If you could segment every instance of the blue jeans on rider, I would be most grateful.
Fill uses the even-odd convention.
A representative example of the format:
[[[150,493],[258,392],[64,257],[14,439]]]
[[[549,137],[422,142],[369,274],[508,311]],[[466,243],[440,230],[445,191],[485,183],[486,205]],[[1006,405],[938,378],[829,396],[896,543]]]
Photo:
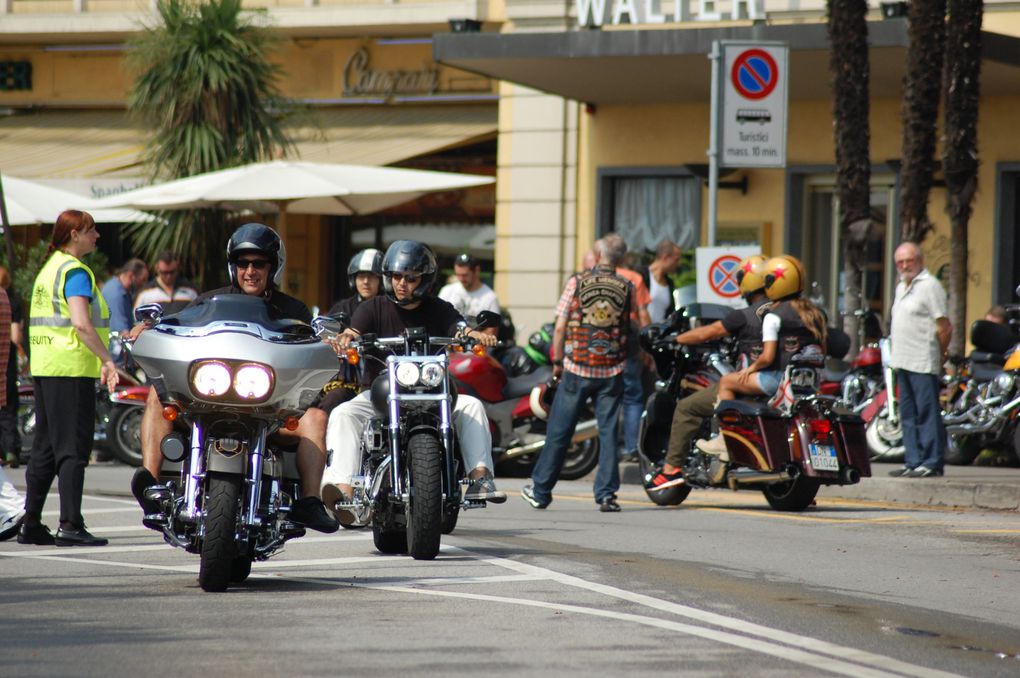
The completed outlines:
[[[905,456],[904,465],[912,469],[922,465],[934,471],[943,470],[945,450],[947,445],[946,432],[941,417],[941,408],[939,400],[939,381],[937,375],[913,372],[897,368],[896,374],[900,407],[900,415]]]
[[[620,453],[629,453],[637,449],[641,416],[644,409],[644,393],[642,379],[642,365],[638,355],[627,357],[624,368],[623,377],[623,396],[622,400],[623,416],[623,434],[624,448]]]
[[[618,421],[624,382],[621,376],[606,378],[584,378],[570,372],[564,372],[549,414],[545,445],[532,471],[533,492],[535,499],[546,504],[552,501],[552,490],[556,483],[579,418],[589,397],[594,401],[600,442],[599,462],[593,489],[596,503],[615,494],[621,485],[616,453]]]

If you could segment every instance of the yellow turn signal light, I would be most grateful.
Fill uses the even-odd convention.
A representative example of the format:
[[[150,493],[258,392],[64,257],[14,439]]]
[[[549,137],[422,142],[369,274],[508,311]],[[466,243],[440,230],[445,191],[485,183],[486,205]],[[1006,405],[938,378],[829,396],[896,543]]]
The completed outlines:
[[[171,422],[175,421],[179,417],[179,411],[175,406],[169,405],[163,408],[162,413],[163,418],[167,421]]]
[[[486,347],[481,344],[475,344],[472,348],[472,352],[477,356],[486,356]]]
[[[284,428],[289,431],[294,431],[298,428],[299,424],[299,418],[291,416],[287,418],[284,423]]]
[[[356,349],[352,348],[348,348],[345,355],[347,362],[351,365],[355,365],[359,364],[360,360],[360,355]]]

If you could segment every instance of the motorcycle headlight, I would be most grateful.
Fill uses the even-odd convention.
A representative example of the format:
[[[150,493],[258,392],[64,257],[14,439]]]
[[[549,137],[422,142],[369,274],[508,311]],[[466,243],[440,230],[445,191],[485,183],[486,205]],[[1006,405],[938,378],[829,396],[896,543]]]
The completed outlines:
[[[229,390],[231,382],[231,374],[227,365],[221,362],[211,361],[200,364],[194,371],[192,377],[192,385],[198,394],[217,397],[223,395]]]
[[[423,386],[430,388],[434,388],[440,384],[444,375],[444,369],[437,363],[427,363],[422,367],[420,379]]]
[[[396,377],[399,385],[406,388],[410,388],[416,386],[419,380],[420,375],[420,371],[417,365],[411,362],[402,362],[397,365],[396,372]]]
[[[233,388],[237,395],[244,399],[251,400],[258,400],[266,397],[272,388],[273,378],[271,371],[267,367],[257,364],[244,364],[236,371],[233,382]]]
[[[1008,395],[1012,390],[1014,385],[1015,379],[1014,375],[1008,372],[1004,372],[999,374],[995,377],[993,390],[995,395]]]

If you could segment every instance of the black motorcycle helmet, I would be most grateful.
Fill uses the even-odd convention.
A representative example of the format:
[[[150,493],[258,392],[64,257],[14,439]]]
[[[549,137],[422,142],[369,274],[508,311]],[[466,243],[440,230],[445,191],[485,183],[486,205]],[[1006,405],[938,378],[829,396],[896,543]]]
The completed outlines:
[[[363,272],[372,274],[382,278],[382,271],[383,253],[377,249],[369,248],[356,253],[351,259],[347,269],[348,281],[350,289],[357,294],[356,281],[357,274]]]
[[[385,293],[390,300],[402,306],[422,299],[429,295],[435,285],[438,269],[435,255],[427,245],[419,241],[405,240],[399,240],[390,245],[383,259],[382,268],[383,286]],[[392,283],[392,277],[393,273],[408,273],[417,274],[422,277],[421,283],[414,291],[411,299],[403,301],[398,301]]]
[[[268,277],[271,286],[280,287],[283,279],[286,257],[286,251],[283,241],[275,230],[263,224],[253,222],[242,225],[234,231],[228,241],[226,251],[230,284],[236,287],[236,260],[242,253],[258,253],[268,257],[271,263]]]

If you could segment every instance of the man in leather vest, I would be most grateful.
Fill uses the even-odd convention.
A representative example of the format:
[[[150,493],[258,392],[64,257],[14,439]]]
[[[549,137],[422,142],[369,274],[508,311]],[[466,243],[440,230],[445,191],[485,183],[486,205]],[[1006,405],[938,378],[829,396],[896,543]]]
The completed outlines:
[[[544,509],[552,502],[552,490],[557,480],[581,412],[589,398],[594,400],[600,440],[599,465],[594,484],[595,500],[602,512],[620,512],[616,496],[620,481],[616,452],[618,419],[623,388],[622,374],[626,358],[630,329],[630,311],[634,306],[634,289],[631,283],[614,272],[626,252],[626,245],[620,235],[610,234],[595,243],[599,258],[597,266],[570,277],[557,306],[553,345],[553,377],[561,379],[550,412],[545,445],[532,471],[532,483],[522,488],[522,496],[533,508]]]
[[[748,304],[747,308],[733,310],[722,320],[681,333],[676,339],[678,344],[697,345],[729,336],[736,336],[741,359],[750,363],[761,353],[761,330],[762,320],[759,311],[768,301],[765,291],[764,268],[766,258],[761,255],[754,255],[744,259],[740,264],[737,275],[741,292]],[[684,483],[682,467],[690,452],[692,441],[700,429],[703,421],[713,416],[719,388],[717,383],[692,394],[678,402],[674,411],[667,452],[662,468],[647,475],[643,483],[648,492],[658,492]]]

